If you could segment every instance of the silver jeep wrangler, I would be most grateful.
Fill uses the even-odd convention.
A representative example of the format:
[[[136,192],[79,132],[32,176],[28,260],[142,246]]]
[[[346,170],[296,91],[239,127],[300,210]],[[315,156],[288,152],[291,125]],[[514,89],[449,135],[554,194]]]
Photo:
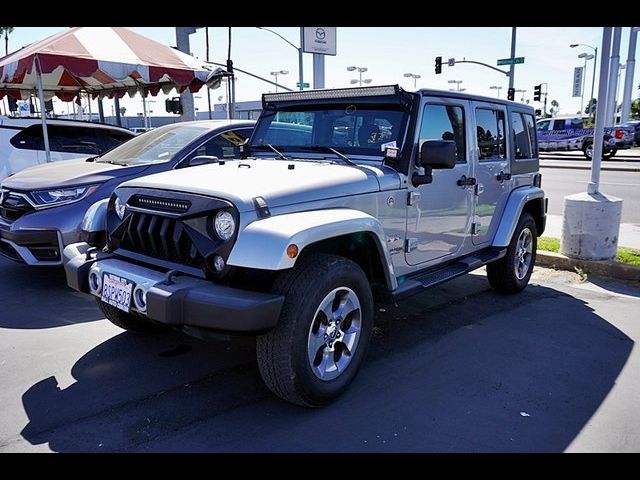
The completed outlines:
[[[512,294],[525,289],[535,263],[537,238],[545,228],[547,202],[541,187],[534,110],[523,104],[454,92],[425,90],[409,93],[395,85],[269,94],[262,95],[263,112],[240,158],[133,179],[119,186],[104,208],[92,209],[90,215],[104,215],[108,241],[102,252],[84,243],[69,245],[64,251],[68,284],[76,290],[93,295],[108,319],[124,329],[141,332],[170,327],[198,337],[250,333],[257,336],[257,360],[264,382],[278,397],[303,406],[320,406],[341,394],[354,378],[363,361],[373,328],[374,302],[394,302],[487,264],[489,284],[499,293]],[[88,218],[85,225],[100,225],[101,219]]]

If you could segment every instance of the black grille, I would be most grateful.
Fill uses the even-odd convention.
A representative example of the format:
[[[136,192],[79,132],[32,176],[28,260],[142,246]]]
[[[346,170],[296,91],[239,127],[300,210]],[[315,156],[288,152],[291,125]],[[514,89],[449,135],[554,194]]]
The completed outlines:
[[[204,258],[194,244],[182,223],[178,220],[171,218],[137,212],[132,212],[128,226],[122,236],[120,246],[127,250],[156,258],[197,268],[203,268]]]
[[[24,197],[8,192],[10,193],[4,192],[3,201],[0,207],[0,216],[5,219],[11,221],[16,220],[25,214],[35,209],[33,207]]]
[[[154,210],[166,212],[179,213],[184,213],[188,211],[191,206],[191,202],[187,200],[169,199],[165,199],[156,197],[141,195],[134,195],[129,202],[131,206]]]

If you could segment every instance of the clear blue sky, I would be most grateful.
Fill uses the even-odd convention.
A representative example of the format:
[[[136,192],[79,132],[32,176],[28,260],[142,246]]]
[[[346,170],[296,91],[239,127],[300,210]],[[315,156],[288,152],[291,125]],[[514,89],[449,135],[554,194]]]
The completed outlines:
[[[447,67],[446,60],[451,58],[481,61],[495,66],[497,58],[509,58],[511,27],[337,27],[337,56],[326,56],[326,87],[346,87],[355,75],[345,69],[352,64],[369,68],[364,77],[373,79],[372,85],[398,83],[406,89],[413,89],[413,79],[404,78],[403,74],[409,72],[422,75],[416,86],[443,89],[454,87],[448,80],[462,80],[460,87],[471,93],[495,96],[498,91],[489,89],[491,85],[503,86],[499,96],[506,97],[508,77],[484,67],[466,64]],[[549,83],[549,102],[554,99],[560,103],[560,114],[574,114],[580,109],[580,98],[571,98],[574,67],[583,65],[583,60],[576,57],[581,52],[592,52],[587,48],[568,48],[571,43],[583,43],[600,48],[602,27],[552,27],[546,28],[518,27],[516,56],[525,56],[525,63],[516,67],[515,88],[526,89],[525,98],[532,99],[534,85],[544,82]],[[232,57],[235,66],[269,78],[272,70],[288,70],[290,74],[279,77],[279,83],[294,88],[298,78],[297,51],[272,33],[251,27],[233,27],[232,32]],[[10,38],[10,51],[58,32],[68,27],[16,27]],[[261,93],[273,90],[271,85],[239,73],[235,97],[238,101],[259,100]],[[209,31],[212,62],[225,63],[228,43],[226,27],[211,27]],[[168,45],[175,45],[175,27],[128,27],[133,30]],[[202,29],[191,35],[192,55],[205,59],[205,35]],[[275,30],[295,44],[299,43],[299,27],[268,27]],[[120,104],[127,107],[127,115],[143,111],[140,97],[131,99],[127,95]],[[626,62],[629,28],[623,28],[620,63]],[[312,55],[304,54],[305,81],[312,83]],[[156,115],[164,115],[164,96],[158,95],[151,107]],[[585,104],[589,96],[592,76],[593,60],[587,66]],[[444,59],[443,74],[434,74],[434,58],[439,55]],[[206,92],[201,90],[195,106],[206,111]],[[634,97],[638,97],[639,69],[637,61],[634,79]],[[224,89],[212,91],[212,102],[216,104],[219,96],[224,95]],[[110,114],[110,103],[105,101],[105,113]],[[56,102],[56,111],[61,111],[62,102]],[[624,70],[620,78],[624,83]]]

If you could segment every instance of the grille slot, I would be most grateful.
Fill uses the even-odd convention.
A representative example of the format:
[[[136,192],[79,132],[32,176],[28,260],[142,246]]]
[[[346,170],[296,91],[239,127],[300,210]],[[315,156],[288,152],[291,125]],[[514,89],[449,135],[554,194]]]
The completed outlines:
[[[6,220],[10,221],[14,221],[21,217],[25,214],[34,210],[33,206],[24,198],[22,196],[14,194],[10,192],[5,192],[2,203],[0,206],[0,216]]]
[[[121,247],[130,251],[155,257],[164,260],[197,268],[204,268],[204,258],[192,241],[188,233],[180,221],[172,218],[137,212],[133,212],[127,229],[123,235],[121,242]]]

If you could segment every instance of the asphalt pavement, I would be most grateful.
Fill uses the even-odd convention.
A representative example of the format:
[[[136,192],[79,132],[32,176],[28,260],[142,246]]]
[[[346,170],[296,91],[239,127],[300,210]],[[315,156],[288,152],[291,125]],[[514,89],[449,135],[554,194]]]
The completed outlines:
[[[124,332],[103,319],[93,300],[66,288],[61,270],[35,270],[0,259],[0,404],[0,452],[172,452],[501,452],[640,451],[640,352],[633,346],[640,338],[640,289],[637,283],[607,282],[590,277],[586,283],[572,273],[537,268],[530,286],[517,296],[497,296],[489,288],[483,273],[467,275],[377,313],[377,325],[365,366],[347,393],[324,409],[310,410],[290,405],[274,397],[260,381],[251,337],[228,342],[204,342],[176,333],[141,336]]]

